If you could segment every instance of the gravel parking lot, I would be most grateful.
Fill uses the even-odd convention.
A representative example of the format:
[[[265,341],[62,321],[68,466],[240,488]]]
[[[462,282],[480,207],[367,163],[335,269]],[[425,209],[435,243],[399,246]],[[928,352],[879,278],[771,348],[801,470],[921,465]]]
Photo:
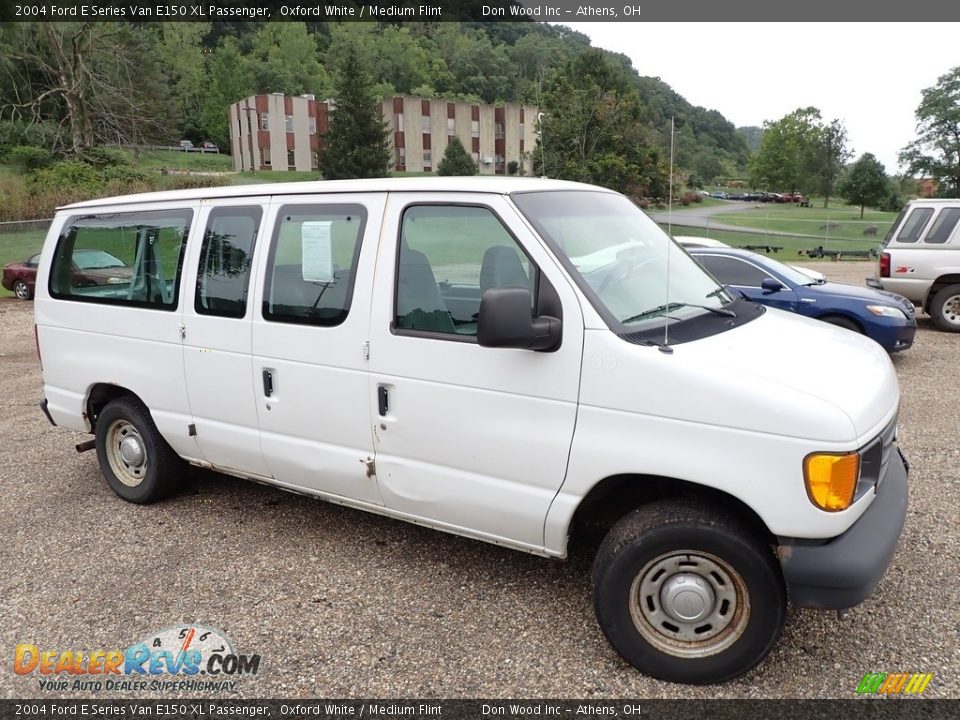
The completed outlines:
[[[691,688],[650,680],[623,663],[605,641],[593,616],[589,583],[590,557],[578,554],[565,563],[541,559],[221,476],[199,475],[177,498],[144,508],[119,501],[100,477],[94,453],[76,454],[73,443],[89,438],[51,427],[37,408],[42,383],[32,335],[32,305],[4,298],[0,303],[0,649],[0,697],[92,697],[88,692],[45,692],[38,689],[37,676],[19,677],[11,669],[15,645],[27,642],[62,651],[123,648],[162,628],[193,622],[224,630],[241,652],[261,654],[260,674],[240,680],[232,697],[827,697],[850,698],[864,672],[934,672],[927,696],[960,697],[960,447],[960,383],[957,378],[960,336],[938,332],[922,317],[914,348],[894,358],[901,385],[900,443],[912,464],[909,516],[899,550],[875,596],[840,620],[832,613],[791,609],[782,641],[763,665],[738,682],[717,687]],[[821,269],[860,284],[873,266],[866,263],[822,263]],[[129,697],[129,692],[99,692],[94,697]]]

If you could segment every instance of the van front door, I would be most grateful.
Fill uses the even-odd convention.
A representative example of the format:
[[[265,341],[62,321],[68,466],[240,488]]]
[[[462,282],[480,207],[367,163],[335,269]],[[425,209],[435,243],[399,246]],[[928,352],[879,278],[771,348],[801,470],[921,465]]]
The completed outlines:
[[[315,195],[274,197],[269,213],[269,251],[259,264],[258,303],[252,322],[253,374],[262,445],[267,467],[275,480],[285,486],[376,505],[383,505],[373,471],[373,443],[367,401],[368,372],[366,355],[374,265],[385,200],[385,194]]]
[[[576,297],[564,275],[503,196],[488,194],[458,194],[452,204],[450,194],[391,194],[374,284],[370,334],[370,403],[376,447],[376,472],[388,509],[437,527],[517,546],[537,549],[544,547],[544,521],[550,504],[564,480],[576,416],[584,326]],[[485,348],[477,345],[477,317],[481,295],[486,289],[512,286],[529,288],[537,314],[562,314],[562,345],[553,352]]]

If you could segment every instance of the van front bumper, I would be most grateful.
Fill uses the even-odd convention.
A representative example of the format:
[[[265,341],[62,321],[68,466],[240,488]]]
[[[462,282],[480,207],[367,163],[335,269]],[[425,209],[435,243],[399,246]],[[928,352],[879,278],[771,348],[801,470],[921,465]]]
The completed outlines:
[[[790,599],[795,606],[828,609],[845,609],[861,603],[873,592],[884,574],[896,549],[906,518],[909,466],[898,447],[897,452],[892,453],[885,476],[876,491],[877,496],[863,515],[842,535],[824,542],[779,537],[778,554]]]

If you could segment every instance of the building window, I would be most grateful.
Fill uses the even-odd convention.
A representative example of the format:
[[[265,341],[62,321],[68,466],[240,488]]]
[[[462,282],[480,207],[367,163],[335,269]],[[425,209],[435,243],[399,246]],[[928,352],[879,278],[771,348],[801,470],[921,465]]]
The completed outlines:
[[[480,162],[480,153],[475,151],[472,155],[474,161],[478,166]]]
[[[285,126],[286,132],[294,132],[294,121],[292,115],[285,115]]]
[[[405,147],[397,147],[394,152],[395,156],[395,163],[396,169],[401,170],[405,170]]]
[[[402,112],[396,114],[396,131],[404,131],[404,116]]]
[[[261,165],[266,166],[271,166],[271,156],[269,147],[260,148]]]
[[[447,132],[450,137],[455,134],[455,118],[447,118]]]
[[[521,122],[519,125],[519,136],[521,139],[524,138],[524,123]]]
[[[505,135],[504,134],[504,127],[503,123],[495,123],[495,139],[503,139]]]
[[[472,120],[471,123],[471,138],[479,138],[479,120]]]
[[[288,150],[287,155],[288,169],[295,169],[296,165],[295,154],[295,150]]]
[[[312,135],[316,135],[317,129],[316,118],[313,116],[308,117],[308,133]]]
[[[425,167],[432,165],[432,155],[431,150],[423,150],[423,163]]]
[[[423,133],[431,133],[431,120],[430,116],[426,115],[421,115],[421,129]]]
[[[260,129],[265,131],[269,131],[269,113],[260,113]]]

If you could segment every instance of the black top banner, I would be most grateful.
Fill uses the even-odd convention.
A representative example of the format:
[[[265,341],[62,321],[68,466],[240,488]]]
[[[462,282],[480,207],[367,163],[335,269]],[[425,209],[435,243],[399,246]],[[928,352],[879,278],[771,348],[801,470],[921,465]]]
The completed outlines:
[[[67,21],[122,21],[143,22],[210,21],[251,22],[278,21],[311,22],[521,22],[526,21],[566,23],[583,22],[645,22],[688,21],[692,22],[821,21],[854,23],[850,32],[869,32],[869,28],[860,26],[873,22],[960,21],[960,3],[922,3],[918,5],[887,0],[875,0],[871,3],[838,3],[833,0],[807,0],[791,3],[778,3],[767,0],[736,0],[730,3],[711,0],[594,0],[587,2],[564,0],[392,0],[310,2],[291,0],[205,0],[201,2],[166,2],[154,0],[23,0],[4,0],[0,5],[0,22]]]

